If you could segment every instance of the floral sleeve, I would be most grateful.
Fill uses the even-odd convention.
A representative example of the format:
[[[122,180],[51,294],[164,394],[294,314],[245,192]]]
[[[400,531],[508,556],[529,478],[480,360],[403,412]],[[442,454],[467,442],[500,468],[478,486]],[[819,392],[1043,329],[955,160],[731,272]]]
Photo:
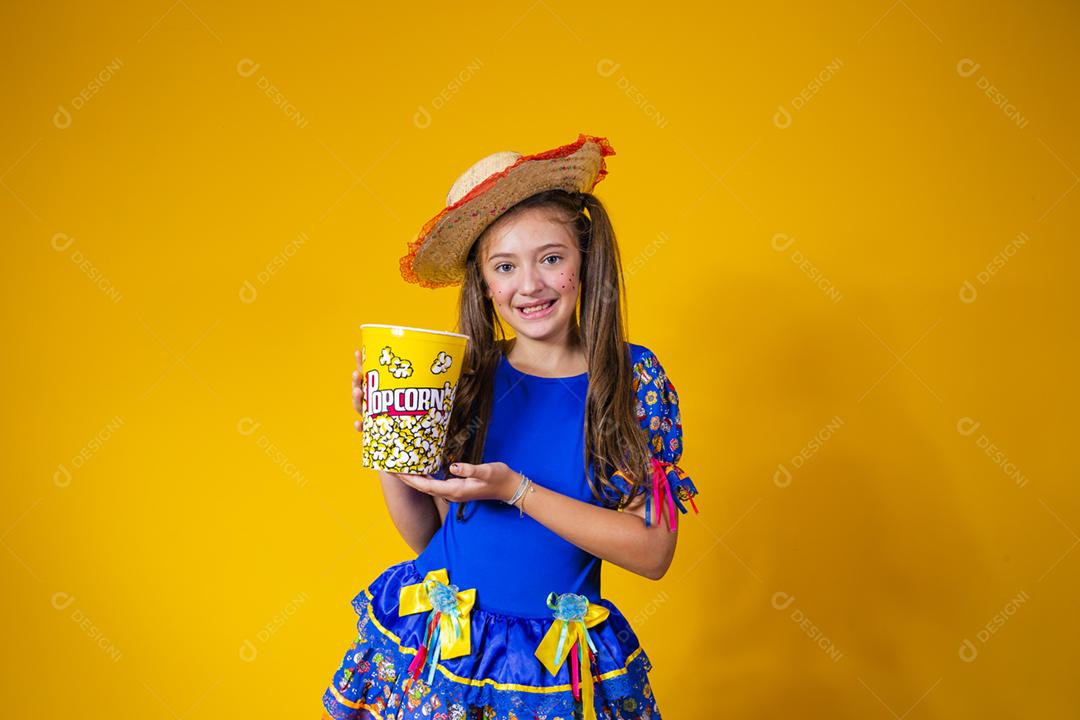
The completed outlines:
[[[636,415],[646,435],[651,453],[651,474],[647,481],[645,515],[646,526],[650,526],[655,518],[658,522],[662,513],[667,512],[669,530],[673,532],[677,529],[678,513],[687,514],[687,504],[698,512],[694,499],[698,492],[691,479],[679,465],[683,448],[681,415],[677,391],[653,352],[643,347],[633,366],[633,385],[636,396]],[[610,478],[624,492],[630,490],[627,478],[619,471]]]

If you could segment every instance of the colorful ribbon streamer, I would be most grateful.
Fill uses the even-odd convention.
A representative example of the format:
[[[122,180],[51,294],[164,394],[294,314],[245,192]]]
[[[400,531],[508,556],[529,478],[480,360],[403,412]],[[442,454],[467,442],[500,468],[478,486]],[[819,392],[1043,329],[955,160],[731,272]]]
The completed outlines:
[[[459,590],[457,586],[449,583],[447,569],[437,569],[427,573],[422,582],[402,587],[400,591],[399,616],[429,611],[423,643],[409,667],[410,683],[421,673],[427,659],[431,659],[427,681],[430,687],[440,658],[453,658],[469,654],[471,650],[470,629],[470,614],[475,602],[476,589]]]
[[[648,492],[650,496],[645,505],[645,523],[647,527],[652,525],[653,512],[652,507],[655,502],[655,515],[660,518],[665,507],[668,511],[668,520],[669,531],[675,532],[678,526],[678,513],[686,514],[688,511],[684,503],[688,501],[696,514],[699,512],[693,499],[698,492],[691,479],[677,464],[664,462],[655,457],[651,457],[651,487]],[[629,483],[629,479],[622,471],[614,473]]]
[[[552,675],[556,675],[567,658],[571,657],[571,688],[574,699],[581,701],[584,720],[596,720],[593,696],[593,674],[590,659],[595,660],[596,648],[587,630],[605,620],[611,612],[605,607],[589,602],[586,596],[570,593],[560,594],[550,593],[547,599],[547,606],[553,610],[554,620],[534,654],[538,657]]]

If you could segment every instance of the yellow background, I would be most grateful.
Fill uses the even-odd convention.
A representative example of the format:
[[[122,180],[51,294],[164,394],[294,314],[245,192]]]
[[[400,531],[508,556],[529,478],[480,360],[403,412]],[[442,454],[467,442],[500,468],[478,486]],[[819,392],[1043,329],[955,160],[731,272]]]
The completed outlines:
[[[5,96],[0,154],[0,214],[4,226],[5,476],[0,524],[6,714],[13,717],[310,718],[356,627],[350,599],[387,566],[409,556],[386,515],[374,473],[362,469],[348,388],[362,321],[453,329],[457,292],[406,286],[396,261],[463,169],[496,149],[540,152],[587,133],[609,137],[617,152],[597,192],[612,211],[627,271],[631,339],[656,351],[682,396],[687,468],[700,490],[701,515],[684,516],[676,563],[658,584],[609,567],[604,592],[630,617],[655,665],[652,682],[665,718],[827,718],[1076,717],[1078,535],[1075,437],[1078,180],[1078,15],[1074,2],[941,4],[907,0],[832,5],[526,2],[512,5],[297,3],[227,5],[196,0],[112,4],[7,3],[0,19]]]

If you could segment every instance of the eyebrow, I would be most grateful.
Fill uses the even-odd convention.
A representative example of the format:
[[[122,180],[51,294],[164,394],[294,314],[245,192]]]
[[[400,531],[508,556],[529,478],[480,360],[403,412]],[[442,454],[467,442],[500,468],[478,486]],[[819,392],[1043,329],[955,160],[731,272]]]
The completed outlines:
[[[537,252],[545,250],[549,248],[560,248],[565,249],[567,246],[561,243],[549,243],[537,248]],[[512,258],[517,256],[511,253],[498,253],[488,257],[488,261],[501,257],[508,257]]]

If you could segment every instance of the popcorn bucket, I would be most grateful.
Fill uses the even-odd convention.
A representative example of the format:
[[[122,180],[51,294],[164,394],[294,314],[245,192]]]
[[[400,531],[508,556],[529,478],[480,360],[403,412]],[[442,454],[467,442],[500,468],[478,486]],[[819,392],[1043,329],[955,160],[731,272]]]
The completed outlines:
[[[469,336],[461,334],[390,325],[362,324],[361,366],[363,383],[362,400],[362,466],[373,469],[412,474],[429,474],[439,470],[455,393]]]

